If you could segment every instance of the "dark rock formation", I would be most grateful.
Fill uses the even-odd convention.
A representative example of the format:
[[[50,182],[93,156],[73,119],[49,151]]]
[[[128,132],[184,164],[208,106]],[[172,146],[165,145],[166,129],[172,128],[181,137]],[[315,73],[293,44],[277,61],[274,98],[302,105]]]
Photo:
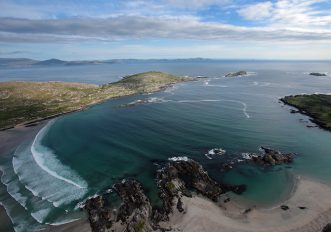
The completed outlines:
[[[157,173],[157,184],[163,204],[162,208],[152,208],[152,207],[141,186],[138,182],[132,179],[125,179],[120,182],[115,184],[107,193],[100,195],[86,201],[84,208],[86,209],[92,230],[92,232],[115,231],[125,231],[129,232],[161,230],[166,230],[165,228],[161,228],[159,222],[169,220],[169,215],[175,209],[182,213],[185,213],[185,206],[182,200],[182,196],[192,197],[191,189],[214,201],[218,201],[220,195],[227,191],[232,191],[239,194],[243,192],[246,188],[242,185],[237,186],[221,184],[209,177],[207,173],[200,164],[192,160],[183,161],[183,160],[169,162],[161,169]],[[122,202],[119,207],[115,206],[111,200],[111,196],[118,196]]]
[[[243,192],[246,188],[244,185],[235,186],[229,185],[223,185],[218,183],[208,176],[207,172],[202,167],[200,164],[192,160],[184,161],[180,160],[169,163],[157,172],[157,184],[160,191],[160,197],[163,201],[163,205],[162,209],[157,210],[157,214],[158,218],[153,218],[162,221],[168,220],[168,216],[172,211],[175,199],[179,199],[177,201],[181,208],[183,207],[181,200],[182,195],[189,197],[192,196],[189,190],[193,189],[197,192],[213,201],[217,201],[220,195],[228,191],[232,191],[239,194]]]
[[[237,71],[239,72],[229,73],[224,76],[226,77],[235,77],[247,75],[247,72],[245,71]]]
[[[285,205],[281,205],[280,208],[285,211],[289,209],[289,206]]]
[[[140,184],[134,180],[123,180],[123,181],[114,185],[112,189],[116,192],[121,199],[122,203],[119,208],[113,207],[109,201],[110,195],[115,193],[107,193],[88,200],[86,201],[85,208],[87,210],[92,232],[97,232],[118,230],[131,232],[142,231],[153,231],[153,228],[150,219],[152,208],[148,199],[145,195]]]
[[[270,166],[282,164],[287,164],[293,162],[293,158],[294,154],[290,153],[287,153],[285,154],[275,150],[273,150],[269,148],[261,147],[261,148],[264,152],[264,154],[260,156],[256,155],[252,156],[252,160],[257,164],[261,165]]]
[[[225,198],[223,202],[226,203],[230,202],[230,198],[226,198],[226,200]]]
[[[317,76],[328,76],[324,73],[321,73],[313,72],[308,75]]]
[[[322,232],[331,232],[331,223],[327,224],[323,229]]]

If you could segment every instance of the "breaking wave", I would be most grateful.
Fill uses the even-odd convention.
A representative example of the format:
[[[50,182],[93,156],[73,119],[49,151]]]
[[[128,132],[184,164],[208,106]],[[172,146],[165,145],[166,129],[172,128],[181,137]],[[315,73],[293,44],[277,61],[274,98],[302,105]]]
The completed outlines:
[[[170,161],[187,161],[190,159],[186,156],[177,156],[179,157],[173,157],[167,159]]]
[[[43,137],[47,132],[50,127],[55,121],[51,121],[43,128],[39,131],[34,140],[31,147],[31,151],[33,158],[39,167],[46,172],[52,176],[56,178],[64,181],[79,188],[87,188],[87,183],[83,180],[72,170],[68,167],[63,165],[56,157],[56,156],[52,150],[42,145],[41,141]],[[55,167],[54,170],[48,166]],[[60,172],[62,175],[57,174]],[[49,165],[45,164],[48,163]]]

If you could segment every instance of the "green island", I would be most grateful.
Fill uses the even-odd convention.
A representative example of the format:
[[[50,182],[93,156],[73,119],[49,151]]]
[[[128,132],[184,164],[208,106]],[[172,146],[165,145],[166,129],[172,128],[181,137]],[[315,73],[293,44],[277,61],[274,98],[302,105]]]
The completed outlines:
[[[112,98],[131,95],[160,91],[176,83],[180,82],[193,80],[193,78],[185,77],[179,77],[169,74],[161,72],[147,72],[124,77],[119,81],[99,86],[92,84],[57,82],[22,82],[20,81],[0,83],[0,130],[8,129],[20,124],[30,124],[45,119],[54,117],[71,112],[81,110],[87,107]]]
[[[331,95],[321,94],[314,94],[310,95],[303,95],[287,96],[281,99],[280,100],[284,103],[293,107],[297,108],[300,113],[310,116],[312,118],[311,121],[315,123],[321,127],[327,130],[331,131]]]

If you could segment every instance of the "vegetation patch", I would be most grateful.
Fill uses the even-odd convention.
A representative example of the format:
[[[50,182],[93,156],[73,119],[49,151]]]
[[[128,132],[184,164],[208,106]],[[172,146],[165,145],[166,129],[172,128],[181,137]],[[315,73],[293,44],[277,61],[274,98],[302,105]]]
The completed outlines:
[[[99,86],[91,84],[56,82],[4,82],[0,83],[0,129],[4,129],[12,127],[18,124],[27,123],[57,116],[66,113],[83,109],[89,106],[112,98],[150,92],[154,92],[162,90],[169,86],[179,82],[191,80],[193,78],[179,77],[161,72],[147,72],[125,77],[119,81]]]
[[[331,130],[331,95],[321,94],[314,94],[310,95],[303,95],[287,96],[281,99],[282,102],[286,104],[294,107],[298,109],[300,113],[306,114],[312,118],[312,121],[324,129]]]

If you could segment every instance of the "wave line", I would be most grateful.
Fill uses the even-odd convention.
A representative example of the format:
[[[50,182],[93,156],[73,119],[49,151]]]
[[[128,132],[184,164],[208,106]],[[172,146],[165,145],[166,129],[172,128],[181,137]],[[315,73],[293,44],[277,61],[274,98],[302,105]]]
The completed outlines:
[[[60,175],[54,171],[48,168],[45,164],[43,159],[41,158],[42,154],[35,149],[36,143],[36,142],[40,140],[39,138],[44,135],[44,134],[47,130],[54,122],[55,121],[51,121],[44,127],[39,131],[34,140],[31,146],[31,151],[33,158],[36,163],[41,169],[45,171],[52,176],[56,178],[64,181],[81,189],[86,188],[86,184],[84,183],[85,186],[83,186],[67,178]]]

